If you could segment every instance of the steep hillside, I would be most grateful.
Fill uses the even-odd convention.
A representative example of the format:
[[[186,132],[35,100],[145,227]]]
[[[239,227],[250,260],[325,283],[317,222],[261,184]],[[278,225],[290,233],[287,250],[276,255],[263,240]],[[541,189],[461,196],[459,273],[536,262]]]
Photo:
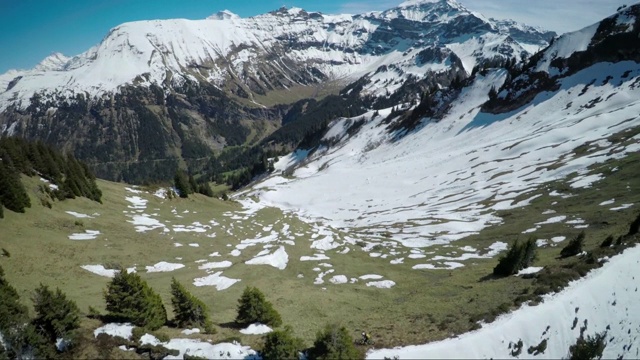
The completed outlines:
[[[166,179],[184,161],[193,169],[202,169],[213,153],[225,147],[254,144],[281,126],[289,106],[278,104],[335,93],[348,84],[362,82],[361,97],[367,99],[369,108],[382,108],[406,101],[415,101],[426,89],[447,86],[468,76],[477,64],[499,64],[511,59],[520,60],[531,55],[526,49],[545,45],[554,34],[510,22],[497,22],[470,11],[452,0],[410,1],[390,10],[357,15],[331,15],[284,8],[245,20],[226,11],[204,20],[178,20],[144,21],[123,24],[111,30],[101,43],[82,54],[71,58],[55,53],[31,70],[10,71],[0,76],[0,129],[2,134],[38,139],[69,151],[90,164],[101,177],[134,181]]]

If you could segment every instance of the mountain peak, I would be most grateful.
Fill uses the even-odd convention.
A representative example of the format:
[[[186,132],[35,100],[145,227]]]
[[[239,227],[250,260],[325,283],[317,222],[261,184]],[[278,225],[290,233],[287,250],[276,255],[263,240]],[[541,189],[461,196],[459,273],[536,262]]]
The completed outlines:
[[[39,63],[35,68],[36,70],[47,71],[47,70],[52,71],[58,71],[63,69],[65,64],[71,59],[59,52],[53,52]]]
[[[208,17],[207,18],[207,19],[214,20],[221,20],[236,19],[240,19],[240,16],[230,11],[225,9],[225,10],[220,11],[217,13]]]

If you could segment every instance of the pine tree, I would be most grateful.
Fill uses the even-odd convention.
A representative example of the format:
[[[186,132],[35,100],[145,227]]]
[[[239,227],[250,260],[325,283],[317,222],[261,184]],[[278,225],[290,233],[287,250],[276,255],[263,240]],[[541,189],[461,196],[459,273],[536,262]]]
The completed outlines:
[[[36,290],[32,299],[36,315],[32,322],[36,329],[52,342],[59,338],[63,338],[71,331],[79,327],[79,310],[75,302],[66,298],[66,296],[58,287],[54,293],[46,286],[41,284]]]
[[[525,268],[530,266],[537,258],[537,246],[534,239],[529,239],[528,241],[521,245],[517,239],[505,255],[501,256],[497,265],[493,270],[493,274],[497,276],[510,276]]]
[[[188,198],[188,195],[191,193],[191,189],[187,175],[185,174],[183,170],[179,169],[178,170],[174,178],[174,185],[177,190],[178,190],[179,194],[180,197],[184,198]]]
[[[180,327],[200,327],[204,329],[206,333],[213,333],[214,331],[212,323],[209,317],[207,306],[199,299],[194,296],[188,291],[174,278],[172,278],[171,289],[172,298],[171,300],[175,316],[174,322]]]
[[[260,323],[276,327],[282,324],[281,316],[273,307],[271,303],[267,301],[263,293],[258,289],[254,287],[246,287],[241,297],[238,301],[238,313],[235,321],[239,324],[244,325],[248,325],[254,323]]]
[[[317,333],[313,346],[309,352],[309,359],[353,359],[362,358],[362,356],[355,347],[353,339],[345,327],[340,327],[337,325],[327,325],[323,330]]]
[[[152,330],[158,329],[167,322],[167,317],[166,310],[159,295],[152,290],[146,282],[137,273],[128,273],[125,269],[121,269],[108,285],[107,289],[104,293],[105,300],[107,305],[106,308],[110,316],[123,321],[127,321],[131,322],[137,326],[146,327]]]
[[[590,336],[590,335],[585,339],[581,333],[575,344],[571,345],[569,351],[569,359],[574,360],[586,360],[601,359],[607,344],[606,337],[607,331]]]
[[[264,345],[260,354],[264,360],[295,359],[299,358],[299,353],[304,349],[303,340],[300,338],[294,336],[292,328],[288,325],[282,329],[271,332],[264,336]]]
[[[0,203],[4,205],[7,209],[17,212],[24,213],[26,208],[31,206],[30,200],[25,188],[21,181],[19,173],[16,170],[12,165],[10,160],[5,152],[4,154],[0,152],[0,157],[3,157],[0,161]]]
[[[27,308],[21,304],[19,295],[15,288],[5,279],[3,269],[0,265],[0,333],[2,334],[4,343],[6,347],[6,353],[8,358],[17,358],[20,353],[22,348],[21,339],[23,335],[24,325],[28,320],[28,315]]]
[[[585,233],[583,230],[577,237],[573,239],[561,250],[560,257],[564,258],[576,255],[582,252],[583,247],[585,238]]]

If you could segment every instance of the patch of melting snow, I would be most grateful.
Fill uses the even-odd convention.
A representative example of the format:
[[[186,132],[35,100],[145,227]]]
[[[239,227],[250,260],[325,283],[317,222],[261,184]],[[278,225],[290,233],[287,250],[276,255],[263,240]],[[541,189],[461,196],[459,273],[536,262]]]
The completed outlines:
[[[198,328],[195,328],[191,329],[186,329],[180,332],[183,334],[188,335],[190,335],[195,333],[199,333],[202,331]]]
[[[633,206],[633,204],[624,204],[618,207],[610,208],[611,211],[615,211],[622,210],[629,208]]]
[[[180,338],[172,339],[167,342],[162,342],[152,335],[145,333],[140,340],[142,345],[148,344],[153,345],[161,345],[168,349],[176,350],[180,351],[178,355],[168,355],[163,359],[170,360],[180,360],[184,359],[186,355],[194,357],[209,359],[233,359],[256,360],[261,359],[257,353],[248,346],[244,346],[236,342],[230,343],[211,344],[211,343],[195,339],[182,339]]]
[[[175,242],[177,243],[174,243],[174,246],[177,247],[181,247],[184,245],[180,243]]]
[[[279,249],[272,253],[273,254],[258,256],[245,262],[245,264],[252,265],[268,265],[272,266],[281,270],[285,269],[287,265],[289,257],[285,250],[284,246],[280,246]]]
[[[551,240],[552,241],[555,243],[558,243],[563,241],[567,238],[564,236],[558,236],[556,237],[552,237]]]
[[[541,247],[546,246],[548,243],[549,242],[545,239],[537,239],[536,242],[536,246]]]
[[[197,243],[192,243],[188,244],[190,247],[197,247],[201,246]]]
[[[73,216],[77,218],[93,218],[95,217],[86,214],[74,212],[75,211],[64,211],[68,214]]]
[[[348,278],[344,275],[335,275],[328,281],[334,284],[344,284],[348,282]]]
[[[543,215],[547,215],[554,214],[557,212],[554,210],[548,209],[541,213]]]
[[[205,286],[215,286],[218,291],[224,290],[230,287],[234,284],[240,281],[240,279],[235,279],[222,276],[222,271],[203,277],[194,279],[193,284],[198,287]]]
[[[592,175],[584,176],[580,177],[576,177],[577,180],[571,183],[570,186],[573,188],[587,188],[591,187],[592,184],[598,181],[603,179],[603,178],[602,174],[594,174]]]
[[[237,249],[235,249],[230,252],[231,257],[232,256],[237,257],[241,255],[241,251]]]
[[[330,260],[330,258],[324,254],[318,253],[313,256],[301,256],[300,261],[315,261]]]
[[[67,237],[71,240],[92,240],[96,239],[97,236],[101,234],[100,231],[94,230],[85,230],[85,233],[75,233]]]
[[[163,228],[166,226],[156,219],[152,218],[149,215],[144,214],[140,215],[134,215],[131,220],[127,220],[135,226],[137,232],[144,232],[152,230],[159,228]]]
[[[421,269],[431,269],[440,270],[445,269],[449,270],[464,267],[464,264],[458,262],[448,261],[442,263],[446,266],[438,266],[431,264],[418,264],[413,266],[412,269],[418,270]]]
[[[604,206],[611,205],[615,203],[615,198],[612,198],[612,199],[605,201],[604,201],[599,204],[600,206]]]
[[[315,283],[316,285],[324,283],[323,277],[335,271],[334,269],[330,269],[325,272],[323,272],[319,273],[314,281],[314,285]]]
[[[521,270],[515,275],[518,276],[529,274],[533,274],[538,272],[542,270],[544,268],[542,267],[528,267],[526,268]]]
[[[109,323],[94,330],[94,337],[97,337],[99,334],[104,333],[111,336],[118,336],[127,339],[131,339],[132,335],[132,331],[135,326],[129,323]]]
[[[397,258],[399,259],[394,259],[390,261],[390,264],[400,264],[404,263],[404,258]]]
[[[257,323],[248,326],[247,328],[239,330],[240,333],[250,335],[260,335],[268,333],[274,331],[268,326],[263,324]]]
[[[394,286],[395,286],[396,283],[394,281],[388,280],[382,280],[380,281],[376,281],[368,282],[367,281],[366,286],[370,287],[385,288],[390,288]]]
[[[152,266],[147,266],[145,267],[148,273],[149,272],[169,272],[185,267],[185,265],[184,264],[174,263],[170,263],[162,261],[163,262],[159,262]]]
[[[383,276],[375,274],[367,274],[359,277],[359,279],[366,280],[375,280],[382,279],[383,277]]]
[[[202,270],[214,269],[221,268],[227,268],[231,266],[232,266],[232,262],[228,261],[224,261],[220,262],[210,262],[199,266],[198,268]]]
[[[128,206],[128,208],[133,209],[146,209],[146,204],[149,201],[138,196],[133,196],[131,197],[125,197],[125,200],[132,204]]]
[[[540,225],[558,223],[564,221],[567,217],[563,215],[558,216],[552,217],[542,222],[535,223],[537,224],[535,225]]]
[[[119,272],[119,270],[115,269],[107,269],[102,265],[83,265],[80,267],[97,275],[113,278],[115,274]],[[133,268],[127,268],[127,273],[132,273],[136,271],[134,266]]]

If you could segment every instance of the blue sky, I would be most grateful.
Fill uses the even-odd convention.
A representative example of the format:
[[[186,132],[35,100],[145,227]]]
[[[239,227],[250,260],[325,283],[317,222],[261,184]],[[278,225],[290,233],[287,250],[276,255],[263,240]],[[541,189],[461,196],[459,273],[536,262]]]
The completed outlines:
[[[12,68],[31,68],[52,52],[60,52],[68,56],[76,55],[99,43],[110,29],[124,22],[139,20],[177,18],[202,19],[220,10],[227,9],[244,17],[260,14],[285,6],[296,6],[311,11],[320,11],[326,13],[360,13],[366,11],[387,9],[398,5],[402,0],[233,0],[40,0],[0,0],[0,74]],[[471,10],[480,12],[490,17],[509,18],[561,32],[576,30],[613,13],[618,6],[630,2],[621,0],[458,0]]]

